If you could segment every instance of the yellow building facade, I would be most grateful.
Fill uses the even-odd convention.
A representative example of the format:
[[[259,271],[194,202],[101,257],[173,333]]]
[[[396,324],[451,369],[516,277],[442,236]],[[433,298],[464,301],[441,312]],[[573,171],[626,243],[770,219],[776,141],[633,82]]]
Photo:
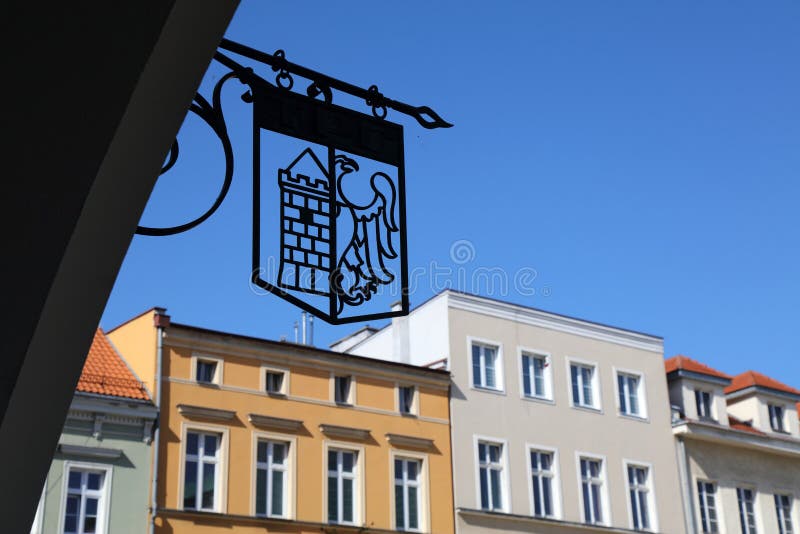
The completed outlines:
[[[245,337],[172,323],[162,310],[156,308],[112,330],[107,335],[151,393],[159,408],[160,423],[155,449],[155,534],[302,532],[389,532],[404,531],[446,533],[454,532],[449,419],[449,372],[337,353],[297,344]]]

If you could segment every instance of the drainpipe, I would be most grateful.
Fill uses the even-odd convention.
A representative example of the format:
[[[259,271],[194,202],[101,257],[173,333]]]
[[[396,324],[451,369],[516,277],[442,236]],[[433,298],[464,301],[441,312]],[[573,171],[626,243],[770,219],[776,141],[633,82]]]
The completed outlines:
[[[151,499],[151,516],[149,528],[149,534],[154,534],[157,511],[157,487],[158,481],[160,433],[161,405],[162,368],[163,340],[165,333],[165,328],[169,326],[170,318],[166,313],[166,309],[162,308],[156,308],[154,316],[154,326],[156,327],[157,339],[156,355],[155,402],[157,409],[157,416],[154,433],[153,444],[153,456]]]
[[[678,461],[679,475],[681,482],[682,491],[681,491],[684,508],[685,527],[688,534],[697,534],[696,527],[697,523],[693,504],[690,469],[685,444],[682,436],[676,436]]]

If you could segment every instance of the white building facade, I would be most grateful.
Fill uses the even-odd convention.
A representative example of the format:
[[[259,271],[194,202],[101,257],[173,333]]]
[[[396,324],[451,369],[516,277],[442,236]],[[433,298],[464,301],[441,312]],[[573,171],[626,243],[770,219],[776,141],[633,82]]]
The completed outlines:
[[[663,360],[662,338],[454,291],[444,291],[381,330],[364,330],[333,345],[333,349],[421,365],[446,365],[452,374],[451,411],[456,531],[460,533],[513,532],[557,533],[574,532],[622,532],[637,531],[677,533],[686,532]]]

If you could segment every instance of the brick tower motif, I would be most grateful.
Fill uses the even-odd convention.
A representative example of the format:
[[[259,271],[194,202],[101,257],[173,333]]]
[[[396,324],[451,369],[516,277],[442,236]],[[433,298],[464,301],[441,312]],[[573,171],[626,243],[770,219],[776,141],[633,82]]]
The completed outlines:
[[[278,177],[281,202],[281,257],[278,275],[278,285],[283,288],[326,296],[330,296],[329,277],[332,266],[330,256],[330,231],[332,224],[329,193],[330,183],[323,165],[311,149],[307,148],[285,169],[279,169]]]

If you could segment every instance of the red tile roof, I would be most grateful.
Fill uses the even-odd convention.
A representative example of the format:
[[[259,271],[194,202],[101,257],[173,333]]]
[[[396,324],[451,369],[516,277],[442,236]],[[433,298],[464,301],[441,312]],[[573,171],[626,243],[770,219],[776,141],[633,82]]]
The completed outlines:
[[[695,373],[726,379],[731,379],[731,376],[721,372],[684,355],[677,355],[670,358],[665,361],[665,370],[668,373],[678,370],[683,370]]]
[[[800,391],[767,376],[755,371],[749,370],[734,377],[730,385],[723,391],[728,394],[753,386],[758,386],[775,390],[800,396]]]
[[[729,423],[731,428],[738,430],[752,433],[760,435],[766,435],[765,433],[754,428],[751,421],[743,421],[735,417],[728,415]]]
[[[136,377],[108,340],[102,330],[98,328],[95,333],[94,338],[85,362],[76,390],[80,392],[119,397],[144,400],[150,400],[143,385]]]

